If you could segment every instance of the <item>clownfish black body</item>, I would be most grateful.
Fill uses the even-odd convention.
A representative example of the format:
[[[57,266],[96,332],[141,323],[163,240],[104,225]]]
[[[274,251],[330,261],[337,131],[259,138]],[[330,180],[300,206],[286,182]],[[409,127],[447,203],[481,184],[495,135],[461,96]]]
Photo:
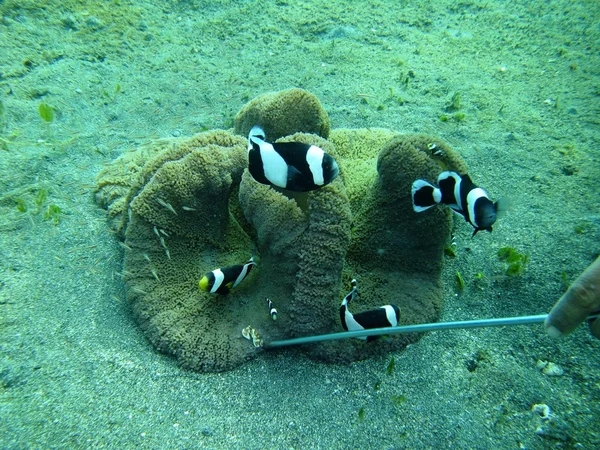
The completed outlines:
[[[461,175],[455,172],[444,171],[437,178],[438,188],[423,180],[416,180],[412,185],[412,196],[413,208],[415,212],[422,212],[439,203],[447,205],[456,213],[463,216],[475,229],[472,236],[481,230],[492,231],[492,226],[500,215],[508,208],[508,202],[502,199],[492,203],[485,191],[474,184],[468,175]]]
[[[318,189],[332,182],[339,175],[339,168],[334,158],[319,147],[298,142],[270,143],[265,140],[265,132],[260,126],[254,126],[251,130],[248,137],[248,151],[249,171],[254,180],[260,183],[298,192],[303,192]]]
[[[245,265],[234,265],[216,269],[205,274],[199,282],[199,288],[212,294],[216,293],[223,294],[228,294],[231,289],[237,286],[245,279],[256,264],[252,256]]]
[[[376,309],[353,314],[348,310],[348,304],[350,300],[354,300],[358,295],[356,279],[351,281],[352,289],[343,300],[340,307],[340,318],[342,326],[346,331],[357,331],[367,329],[387,327],[393,327],[398,325],[399,315],[399,308],[395,305],[386,305]],[[359,339],[370,341],[377,339],[379,336],[367,336],[369,337]]]

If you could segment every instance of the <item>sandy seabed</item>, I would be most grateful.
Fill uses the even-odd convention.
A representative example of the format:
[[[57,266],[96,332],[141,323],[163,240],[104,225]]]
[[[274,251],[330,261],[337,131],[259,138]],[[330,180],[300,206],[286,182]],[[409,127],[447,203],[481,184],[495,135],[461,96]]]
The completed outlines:
[[[541,314],[549,310],[567,286],[600,252],[600,76],[600,6],[590,1],[345,2],[237,1],[104,2],[70,1],[55,3],[3,0],[0,9],[0,448],[326,448],[530,448],[598,448],[600,444],[600,345],[583,327],[564,340],[550,340],[539,326],[434,332],[397,354],[344,366],[318,364],[294,350],[274,351],[229,373],[199,374],[180,370],[172,359],[153,350],[132,320],[119,276],[123,252],[92,196],[96,174],[115,157],[157,137],[187,136],[207,129],[231,127],[239,107],[258,94],[296,86],[309,90],[320,98],[335,128],[385,127],[396,131],[433,134],[452,145],[466,159],[472,178],[494,198],[509,197],[513,207],[491,232],[472,238],[469,224],[455,220],[456,257],[446,260],[443,321]],[[508,278],[496,252],[507,245],[530,256],[522,275]],[[537,361],[549,361],[564,369],[559,377],[540,372]],[[54,116],[48,124],[39,116],[39,104],[49,104]],[[543,417],[536,403],[550,407],[549,417]],[[457,109],[449,108],[457,92],[461,98]],[[456,272],[466,281],[459,293]]]

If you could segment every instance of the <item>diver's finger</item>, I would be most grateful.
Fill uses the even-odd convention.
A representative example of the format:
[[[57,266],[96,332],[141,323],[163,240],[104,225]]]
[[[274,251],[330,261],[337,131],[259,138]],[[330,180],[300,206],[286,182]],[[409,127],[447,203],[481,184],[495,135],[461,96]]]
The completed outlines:
[[[552,309],[545,322],[545,327],[548,334],[553,337],[557,337],[562,336],[571,332],[591,313],[600,307],[600,256],[573,282],[573,283]],[[594,324],[594,330],[600,325]]]

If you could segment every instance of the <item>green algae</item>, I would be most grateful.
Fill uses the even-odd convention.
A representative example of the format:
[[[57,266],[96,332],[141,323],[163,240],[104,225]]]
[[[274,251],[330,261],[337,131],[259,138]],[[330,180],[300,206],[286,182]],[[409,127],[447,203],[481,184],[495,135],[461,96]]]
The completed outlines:
[[[529,258],[527,254],[523,254],[514,248],[510,247],[503,247],[498,250],[497,255],[498,259],[503,262],[507,263],[506,275],[511,276],[516,276],[521,275],[527,263]]]
[[[53,122],[54,118],[54,108],[46,103],[41,103],[38,107],[39,114],[42,119],[45,121],[43,122],[49,123]]]

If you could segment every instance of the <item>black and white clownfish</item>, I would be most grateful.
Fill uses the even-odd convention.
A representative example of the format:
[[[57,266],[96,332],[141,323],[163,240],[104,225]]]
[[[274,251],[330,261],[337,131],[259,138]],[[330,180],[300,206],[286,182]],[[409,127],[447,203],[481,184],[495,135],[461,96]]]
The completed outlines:
[[[267,307],[270,315],[273,320],[276,320],[277,318],[277,314],[278,314],[277,310],[271,300],[267,297],[265,297],[266,299]]]
[[[319,147],[298,142],[270,143],[265,140],[265,132],[260,126],[254,126],[249,133],[248,142],[248,149],[249,171],[251,175],[257,182],[297,192],[311,191],[322,187],[332,182],[339,174],[338,164],[332,156],[326,153]]]
[[[252,256],[245,265],[234,265],[216,269],[205,274],[199,282],[199,288],[210,293],[228,294],[231,289],[236,287],[245,279],[256,264]]]
[[[355,279],[351,280],[352,289],[343,300],[340,307],[340,317],[343,329],[347,331],[355,331],[367,329],[398,326],[399,318],[399,308],[394,305],[385,305],[376,309],[353,314],[348,310],[348,304],[350,300],[354,300],[358,295],[357,287],[357,283]],[[379,336],[371,336],[361,339],[369,341],[375,340]]]
[[[492,231],[492,226],[508,207],[508,201],[504,199],[492,202],[485,191],[475,185],[467,174],[461,175],[455,172],[444,171],[437,178],[438,188],[423,180],[415,180],[412,185],[412,196],[413,208],[415,212],[422,212],[439,203],[446,204],[456,213],[463,216],[475,229],[472,236],[481,230]]]

